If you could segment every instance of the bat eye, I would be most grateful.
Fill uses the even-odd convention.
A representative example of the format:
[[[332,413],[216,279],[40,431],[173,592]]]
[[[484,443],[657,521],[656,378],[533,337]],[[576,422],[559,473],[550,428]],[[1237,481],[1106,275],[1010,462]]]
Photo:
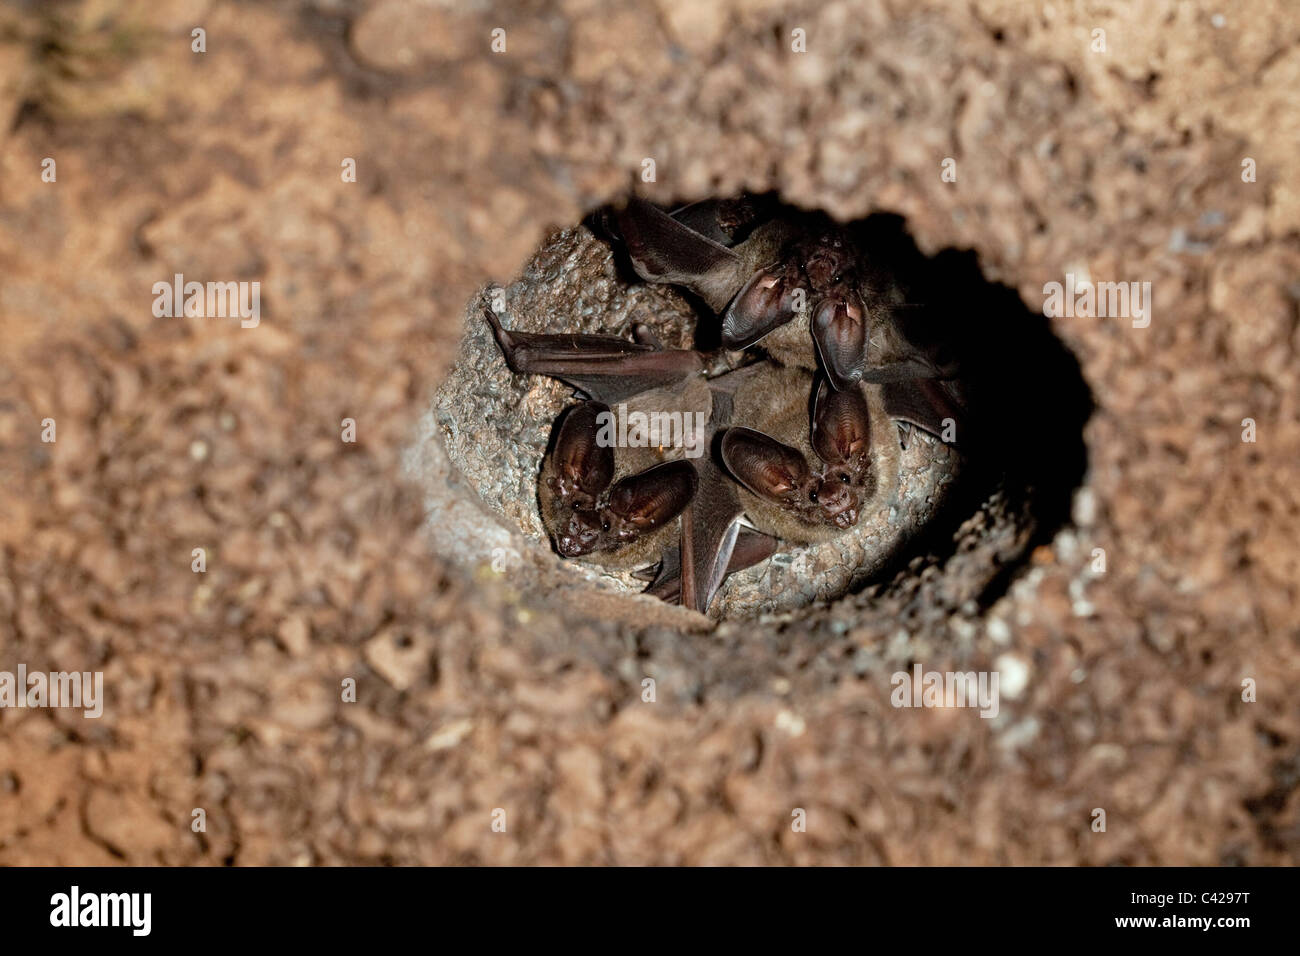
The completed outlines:
[[[818,494],[816,490],[809,491],[809,501],[816,503],[818,500]]]
[[[847,484],[850,482],[850,477],[847,473],[840,475],[840,479],[842,483]]]
[[[606,518],[602,523],[602,530],[606,532],[610,530],[611,526],[610,522]]]
[[[832,281],[835,285],[842,281],[842,274],[837,273],[832,277]]]

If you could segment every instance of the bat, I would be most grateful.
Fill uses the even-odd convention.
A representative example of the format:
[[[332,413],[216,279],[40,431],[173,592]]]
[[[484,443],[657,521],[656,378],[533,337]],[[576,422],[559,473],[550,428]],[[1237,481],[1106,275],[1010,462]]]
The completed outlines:
[[[861,516],[886,504],[897,486],[900,449],[877,386],[860,385],[840,391],[830,387],[825,378],[802,369],[784,368],[737,394],[733,423],[721,436],[720,453],[727,470],[740,484],[742,509],[755,528],[785,541],[807,544],[825,541],[856,526]]]
[[[539,505],[543,521],[559,555],[620,569],[637,569],[658,562],[659,570],[649,592],[704,613],[727,575],[762,560],[775,550],[758,535],[741,535],[739,498],[734,482],[717,466],[713,447],[716,430],[729,418],[734,390],[757,373],[754,365],[705,380],[705,357],[692,350],[664,349],[644,326],[634,330],[634,342],[616,336],[525,333],[505,329],[495,314],[485,307],[483,313],[511,371],[557,377],[588,397],[564,413],[543,464],[539,484]],[[696,457],[685,457],[693,443],[684,440],[680,446],[613,442],[601,430],[617,424],[613,403],[625,418],[659,415],[693,424]]]
[[[778,215],[754,225],[758,207],[742,204],[743,216],[725,201],[696,203],[670,214],[643,200],[632,198],[610,215],[635,270],[645,281],[681,285],[695,293],[719,317],[722,346],[738,351],[761,343],[765,351],[782,365],[821,370],[835,390],[848,390],[861,383],[883,385],[882,399],[893,416],[943,438],[946,420],[962,421],[964,412],[953,388],[943,385],[960,374],[956,365],[941,363],[929,350],[917,347],[905,333],[903,316],[910,307],[896,283],[860,256],[847,230],[822,216]]]
[[[591,399],[569,408],[562,417],[553,448],[544,460],[538,490],[541,515],[559,554],[571,558],[600,554],[600,564],[610,567],[637,567],[657,558],[668,546],[676,518],[683,512],[697,493],[698,479],[694,468],[685,460],[663,461],[633,472],[627,462],[616,462],[614,446],[600,442],[601,422],[613,415],[609,407]]]

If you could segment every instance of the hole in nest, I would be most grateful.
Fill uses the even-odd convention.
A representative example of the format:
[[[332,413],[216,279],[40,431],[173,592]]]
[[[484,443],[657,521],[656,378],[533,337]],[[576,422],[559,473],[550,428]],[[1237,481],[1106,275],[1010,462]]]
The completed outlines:
[[[462,353],[438,392],[407,465],[426,486],[427,528],[440,551],[524,589],[546,591],[559,602],[648,621],[705,609],[713,619],[796,613],[928,564],[963,578],[950,593],[987,602],[1001,593],[1030,550],[1063,524],[1087,463],[1081,429],[1093,406],[1074,357],[1011,289],[985,280],[971,251],[921,255],[899,216],[877,215],[846,224],[763,195],[660,208],[632,198],[551,236],[508,286],[487,288],[469,304]]]

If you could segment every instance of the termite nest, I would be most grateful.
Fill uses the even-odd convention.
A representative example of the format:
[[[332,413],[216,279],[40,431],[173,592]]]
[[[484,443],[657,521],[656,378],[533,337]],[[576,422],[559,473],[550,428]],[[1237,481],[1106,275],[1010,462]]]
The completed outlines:
[[[1080,431],[1092,405],[1074,358],[1010,288],[985,281],[971,251],[922,256],[897,216],[878,214],[850,224],[761,195],[663,205],[628,197],[549,237],[511,283],[486,287],[468,303],[462,352],[437,394],[408,466],[427,487],[427,528],[440,551],[524,590],[540,589],[569,601],[593,588],[634,617],[702,620],[791,614],[933,566],[964,578],[951,592],[986,601],[999,594],[1028,550],[1067,521],[1070,497],[1087,465]],[[975,552],[982,560],[948,561]]]

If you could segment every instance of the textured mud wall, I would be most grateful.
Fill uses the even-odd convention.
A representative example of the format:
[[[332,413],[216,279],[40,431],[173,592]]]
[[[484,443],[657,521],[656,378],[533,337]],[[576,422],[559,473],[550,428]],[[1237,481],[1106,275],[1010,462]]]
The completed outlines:
[[[0,710],[0,862],[1273,863],[1297,859],[1300,767],[1297,332],[1300,20],[1284,1],[1239,7],[1153,1],[1128,14],[1109,4],[879,3],[240,3],[61,4],[61,23],[22,3],[0,13],[0,314],[0,670],[102,670],[108,700],[98,721],[69,710]],[[1052,327],[1076,353],[1097,407],[1084,432],[1090,469],[1066,525],[989,594],[962,591],[961,563],[980,569],[1015,548],[976,545],[856,603],[874,608],[868,627],[851,603],[779,626],[689,632],[605,614],[600,600],[538,594],[486,566],[467,574],[423,536],[421,493],[402,479],[402,456],[459,341],[465,302],[487,281],[507,281],[549,233],[623,190],[647,156],[657,163],[652,199],[768,189],[847,219],[882,210],[901,214],[923,253],[965,248],[1037,311],[1045,281],[1150,281],[1153,321],[1062,317]],[[1002,675],[1001,713],[891,707],[889,674],[916,661],[929,670],[995,670]],[[199,281],[260,281],[263,313],[256,329],[222,318],[154,318],[152,285],[178,273]],[[43,158],[57,160],[57,182],[41,181]],[[191,570],[193,548],[207,549],[207,572]],[[506,52],[490,51],[494,27],[506,29]],[[193,28],[206,30],[206,53],[191,52]],[[44,418],[57,421],[57,442],[40,440]],[[356,159],[357,182],[341,181],[343,159]],[[356,420],[356,442],[340,440],[342,419]],[[340,681],[352,677],[357,701],[340,701]],[[793,809],[807,811],[807,832],[791,831]]]

